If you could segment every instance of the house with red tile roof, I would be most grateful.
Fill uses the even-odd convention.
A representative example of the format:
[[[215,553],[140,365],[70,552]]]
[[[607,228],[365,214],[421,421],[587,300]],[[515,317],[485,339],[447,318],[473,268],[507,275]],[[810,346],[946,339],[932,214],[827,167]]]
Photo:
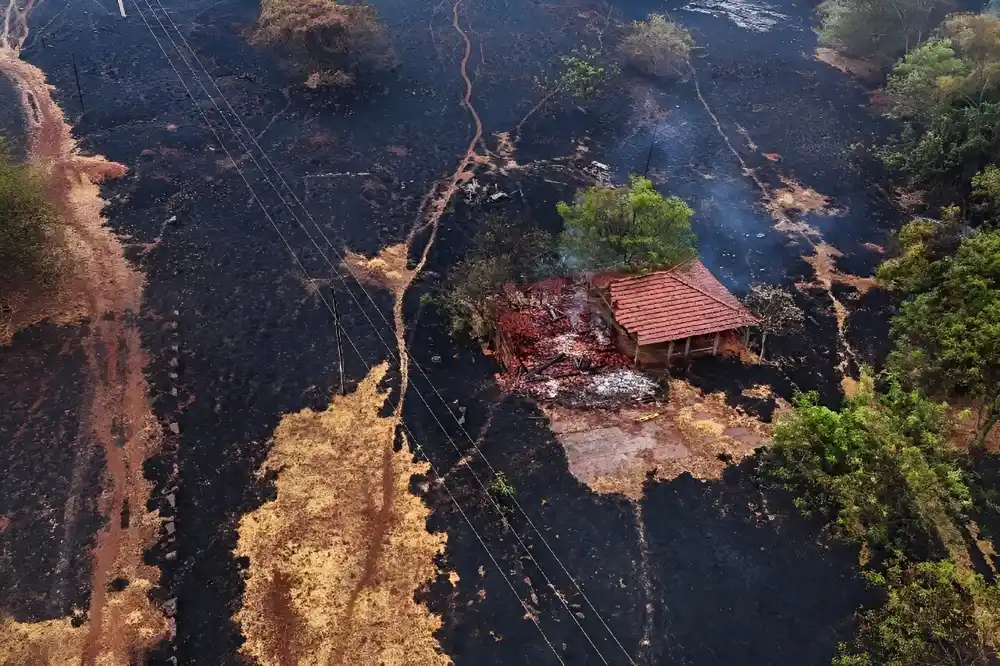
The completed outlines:
[[[589,283],[604,307],[604,313],[616,335],[616,345],[638,363],[669,363],[677,358],[718,353],[721,347],[738,341],[741,331],[745,340],[750,328],[758,322],[748,309],[725,288],[699,260],[695,259],[672,268],[641,275],[607,273],[594,276]]]

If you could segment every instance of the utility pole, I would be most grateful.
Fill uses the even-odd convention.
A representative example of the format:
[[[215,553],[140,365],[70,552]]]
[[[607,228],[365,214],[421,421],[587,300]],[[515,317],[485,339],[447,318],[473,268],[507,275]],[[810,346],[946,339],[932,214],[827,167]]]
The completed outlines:
[[[82,90],[79,78],[78,69],[75,60],[75,54],[71,54],[72,61],[76,84],[78,91],[79,98],[81,106],[81,114],[85,114],[85,111]]]
[[[650,167],[651,159],[656,140],[656,135],[654,134],[648,151],[647,158],[643,175],[644,178],[648,176],[648,172]]]
[[[342,397],[346,394],[344,364],[343,359],[342,334],[338,306],[335,292],[331,289],[333,311],[337,352],[338,360],[340,386],[339,393]]]

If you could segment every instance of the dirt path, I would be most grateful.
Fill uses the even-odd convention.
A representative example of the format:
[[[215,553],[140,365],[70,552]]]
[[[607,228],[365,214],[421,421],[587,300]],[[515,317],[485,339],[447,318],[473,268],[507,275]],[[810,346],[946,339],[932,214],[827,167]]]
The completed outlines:
[[[452,8],[452,25],[465,44],[459,67],[460,75],[466,87],[460,104],[469,111],[474,123],[475,130],[466,150],[453,173],[444,186],[440,183],[425,197],[417,223],[407,236],[406,245],[408,251],[413,248],[421,233],[429,229],[429,233],[416,266],[396,289],[393,312],[395,332],[400,363],[400,395],[396,410],[397,418],[401,416],[409,380],[409,355],[405,336],[404,301],[409,288],[424,268],[437,236],[440,221],[448,205],[461,183],[472,177],[469,167],[476,161],[475,145],[481,140],[483,129],[481,119],[471,101],[473,86],[467,70],[472,48],[470,39],[460,23],[459,10],[463,0],[456,0]]]
[[[72,627],[69,618],[33,625],[5,624],[0,631],[1,656],[10,656],[12,663],[126,664],[164,637],[168,630],[167,621],[146,595],[159,580],[158,568],[143,564],[143,552],[155,542],[159,528],[158,514],[145,512],[151,484],[144,479],[141,466],[157,447],[159,429],[149,407],[143,370],[147,361],[131,315],[138,314],[144,279],[126,261],[120,243],[103,222],[99,182],[125,174],[125,167],[100,157],[80,155],[63,113],[55,102],[43,72],[21,60],[18,54],[28,35],[27,19],[35,1],[21,5],[11,0],[4,11],[4,23],[0,39],[0,69],[20,94],[28,129],[29,160],[46,173],[55,209],[64,226],[69,272],[46,314],[69,320],[80,317],[90,323],[84,344],[88,369],[87,404],[79,446],[100,446],[104,453],[106,470],[98,506],[107,523],[98,533],[94,550],[90,609],[83,626]],[[125,581],[124,590],[110,591],[111,581]],[[73,525],[66,525],[64,549],[71,541]],[[72,662],[58,661],[55,654],[73,653]],[[74,506],[68,506],[65,515],[72,519]]]

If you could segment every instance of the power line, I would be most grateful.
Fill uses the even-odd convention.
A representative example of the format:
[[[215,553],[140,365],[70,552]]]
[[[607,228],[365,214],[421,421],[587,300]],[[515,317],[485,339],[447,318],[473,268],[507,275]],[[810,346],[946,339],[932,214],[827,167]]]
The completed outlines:
[[[256,202],[292,256],[298,267],[309,281],[314,282],[288,242],[259,198],[241,169],[197,102],[148,22],[137,1],[133,0],[137,10],[155,42],[201,115],[205,123],[230,159]],[[494,555],[490,551],[485,542],[430,459],[401,418],[400,423],[408,438],[417,447],[417,451],[426,459],[435,477],[440,479],[441,483],[459,512],[527,614],[532,620],[542,637],[561,665],[566,666],[564,661],[540,626],[539,620],[519,595]],[[371,368],[355,343],[345,331],[345,336],[369,372]],[[333,308],[319,290],[316,291],[333,316]],[[155,18],[155,12],[149,4],[145,3]]]
[[[169,34],[148,0],[143,0],[156,20],[217,110],[244,150],[289,211],[293,218],[303,229],[310,241],[344,285],[380,340],[395,361],[402,363],[379,332],[377,327],[324,251],[302,224],[298,217],[261,167],[204,84],[198,74]],[[341,263],[345,263],[344,258],[290,186],[233,107],[159,0],[155,0],[166,18],[236,120],[285,188]],[[534,524],[516,498],[510,499],[542,543],[631,664],[635,666],[635,662],[576,580],[556,554],[541,532]],[[455,421],[474,449],[494,476],[497,472],[420,365],[404,347],[402,352],[406,354]],[[420,391],[414,386],[415,392],[458,454],[463,455],[461,450]],[[392,327],[370,295],[354,274],[348,271],[386,326]],[[500,504],[471,467],[470,472],[498,512],[502,512]],[[608,663],[569,607],[567,602],[559,595],[564,606],[604,662]],[[513,528],[512,533],[538,568],[548,584],[553,585],[541,566]]]

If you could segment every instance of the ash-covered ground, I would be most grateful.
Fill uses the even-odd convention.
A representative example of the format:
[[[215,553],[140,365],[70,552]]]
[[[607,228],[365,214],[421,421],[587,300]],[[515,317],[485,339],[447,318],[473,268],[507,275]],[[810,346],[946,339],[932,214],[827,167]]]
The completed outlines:
[[[748,168],[771,189],[787,177],[828,197],[837,215],[809,215],[807,221],[844,254],[839,269],[867,276],[882,257],[863,243],[881,244],[900,219],[877,188],[882,175],[861,149],[887,133],[856,81],[814,59],[811,4],[694,0],[690,3],[465,0],[459,3],[379,1],[402,65],[395,71],[363,77],[353,91],[307,90],[277,55],[246,43],[258,9],[253,0],[200,0],[175,5],[125,1],[125,20],[109,0],[87,3],[43,3],[33,10],[23,58],[45,70],[83,148],[129,166],[128,175],[104,185],[108,220],[147,279],[141,320],[153,408],[162,424],[177,423],[177,446],[146,464],[158,507],[166,490],[176,489],[176,560],[161,546],[146,555],[164,571],[158,598],[177,598],[176,638],[149,658],[189,664],[238,664],[241,636],[231,618],[240,605],[246,564],[234,556],[239,518],[274,496],[273,481],[256,475],[281,416],[308,407],[325,408],[339,380],[331,314],[302,275],[303,268],[326,299],[335,293],[347,337],[343,358],[349,391],[372,366],[395,355],[390,293],[353,282],[335,257],[347,249],[370,256],[406,238],[426,193],[455,170],[473,130],[458,69],[465,47],[452,23],[454,11],[470,40],[470,101],[484,124],[481,152],[498,149],[494,133],[512,130],[541,97],[534,78],[552,76],[555,58],[582,44],[612,44],[616,24],[666,10],[695,34],[694,79],[658,83],[627,72],[610,95],[583,109],[564,102],[540,110],[523,125],[515,159],[523,168],[480,176],[512,195],[499,203],[470,205],[458,195],[442,219],[426,270],[406,299],[409,348],[420,369],[411,368],[405,423],[445,484],[413,485],[433,510],[427,528],[448,533],[441,569],[458,573],[457,584],[443,576],[417,596],[442,618],[440,646],[458,665],[535,663],[824,664],[852,630],[852,613],[865,599],[853,552],[820,544],[818,528],[796,517],[782,497],[762,496],[753,479],[753,461],[708,484],[687,477],[649,484],[641,503],[595,494],[570,475],[563,451],[535,405],[501,395],[492,381],[496,366],[471,345],[450,338],[438,314],[418,300],[463,254],[488,209],[523,215],[539,226],[555,228],[555,201],[571,196],[580,176],[551,162],[587,145],[581,164],[598,159],[620,176],[646,168],[663,190],[691,202],[705,263],[738,295],[754,280],[788,284],[815,281],[802,238],[776,230]],[[0,352],[5,483],[3,517],[19,523],[4,543],[0,608],[27,623],[86,607],[87,544],[99,521],[90,511],[101,470],[80,466],[74,386],[79,331],[41,326],[22,332]],[[803,334],[772,343],[781,366],[743,366],[731,360],[705,359],[689,370],[691,383],[745,402],[741,390],[763,382],[787,399],[797,390],[818,390],[829,405],[840,398],[840,347],[830,294],[818,285],[796,293],[808,319]],[[877,364],[884,353],[886,296],[875,292],[848,300],[847,343],[860,360]],[[240,142],[237,113],[320,228],[293,202],[293,217]],[[472,446],[475,438],[485,459],[513,485],[520,508],[501,520],[482,492],[493,473]],[[227,107],[170,26],[176,23],[234,110]],[[78,473],[83,491],[69,513],[67,492]],[[50,584],[58,573],[76,593]],[[462,428],[447,410],[465,408]]]

